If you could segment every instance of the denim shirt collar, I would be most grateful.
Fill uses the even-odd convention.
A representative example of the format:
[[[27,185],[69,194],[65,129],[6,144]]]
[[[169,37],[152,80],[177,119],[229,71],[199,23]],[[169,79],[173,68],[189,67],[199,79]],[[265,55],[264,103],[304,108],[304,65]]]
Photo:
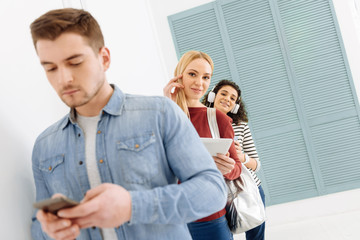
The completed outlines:
[[[105,111],[107,114],[117,116],[121,115],[124,106],[125,100],[125,95],[116,85],[112,84],[110,84],[114,91],[111,97],[105,107],[102,110],[103,115]],[[69,123],[75,124],[76,122],[76,112],[74,108],[71,108],[69,114],[65,117],[65,121],[61,124],[61,129],[64,129]]]

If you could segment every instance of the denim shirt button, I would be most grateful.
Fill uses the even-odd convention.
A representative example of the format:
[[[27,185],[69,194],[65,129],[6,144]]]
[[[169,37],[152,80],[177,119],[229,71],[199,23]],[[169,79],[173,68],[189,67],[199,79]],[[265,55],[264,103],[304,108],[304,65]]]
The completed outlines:
[[[139,148],[139,144],[137,144],[136,143],[135,148]]]
[[[99,134],[102,132],[99,130],[96,132]]]
[[[83,163],[83,161],[79,161],[79,165],[82,165]]]
[[[52,170],[52,166],[49,166],[48,170],[51,171]]]
[[[105,161],[102,159],[100,159],[99,162],[102,163]]]
[[[78,137],[82,136],[80,135],[82,134],[78,133]]]
[[[91,228],[94,230],[97,228],[94,226]]]

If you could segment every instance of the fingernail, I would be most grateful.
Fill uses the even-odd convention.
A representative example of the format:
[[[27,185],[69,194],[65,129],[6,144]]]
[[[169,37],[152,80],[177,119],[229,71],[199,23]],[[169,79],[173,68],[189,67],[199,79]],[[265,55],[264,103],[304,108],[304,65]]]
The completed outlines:
[[[63,221],[63,226],[66,227],[70,226],[71,222],[70,224],[70,221]]]
[[[57,214],[57,216],[62,217],[64,217],[64,213],[63,215],[62,211],[59,211]]]

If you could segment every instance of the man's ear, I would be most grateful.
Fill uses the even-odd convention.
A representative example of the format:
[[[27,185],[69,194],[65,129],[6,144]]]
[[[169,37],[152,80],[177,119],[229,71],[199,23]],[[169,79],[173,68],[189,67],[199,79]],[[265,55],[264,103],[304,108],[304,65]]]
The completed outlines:
[[[101,59],[104,70],[105,71],[109,68],[111,60],[110,56],[110,52],[109,49],[104,46],[105,47],[102,47],[99,51],[99,56]]]

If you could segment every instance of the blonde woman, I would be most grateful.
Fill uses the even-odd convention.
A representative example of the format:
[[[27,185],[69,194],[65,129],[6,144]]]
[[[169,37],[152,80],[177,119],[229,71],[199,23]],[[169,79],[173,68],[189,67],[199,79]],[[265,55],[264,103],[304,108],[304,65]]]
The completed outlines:
[[[214,68],[212,59],[205,53],[197,51],[189,51],[182,56],[178,63],[174,73],[175,77],[168,82],[164,89],[164,95],[175,101],[189,117],[200,137],[211,138],[211,134],[210,129],[207,123],[207,107],[199,101],[206,92],[209,86]],[[212,239],[221,240],[232,240],[233,236],[228,227],[225,216],[226,210],[224,209],[204,218],[188,224],[188,227],[194,240],[208,240]],[[240,176],[241,170],[241,163],[237,155],[234,142],[229,149],[229,153],[225,155],[219,154],[213,158],[218,168],[225,178],[231,180]],[[234,132],[231,124],[233,120],[217,109],[216,116],[219,128],[220,138],[234,138]],[[200,192],[194,192],[194,194],[203,194]],[[213,196],[214,199],[218,196]]]

